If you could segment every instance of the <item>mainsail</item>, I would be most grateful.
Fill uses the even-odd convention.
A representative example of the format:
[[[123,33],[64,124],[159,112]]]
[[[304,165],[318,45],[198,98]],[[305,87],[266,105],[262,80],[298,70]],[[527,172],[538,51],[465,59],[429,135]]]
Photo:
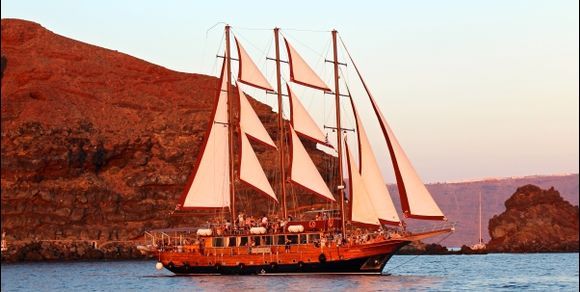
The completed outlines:
[[[318,143],[327,144],[326,138],[320,129],[311,116],[306,110],[296,95],[291,89],[287,83],[287,86],[290,104],[290,117],[291,123],[295,131],[300,135],[304,137],[314,141]]]
[[[186,187],[180,199],[180,203],[176,208],[182,210],[205,208],[221,208],[230,206],[230,186],[229,168],[230,158],[228,148],[228,117],[227,106],[228,98],[226,90],[228,85],[225,76],[225,61],[220,78],[220,89],[217,95],[215,104],[205,137],[205,141],[201,148],[201,153],[187,182]]]
[[[310,191],[331,201],[335,201],[334,197],[309,156],[306,150],[300,141],[298,136],[292,127],[290,125],[291,139],[291,169],[290,180],[294,183]]]
[[[290,70],[290,80],[295,83],[314,88],[326,91],[330,91],[329,87],[322,80],[306,62],[290,44],[284,37],[287,50],[289,60]]]
[[[236,44],[237,44],[239,61],[238,80],[239,82],[269,91],[273,91],[272,87],[243,47],[241,45],[237,38],[235,38]]]
[[[394,170],[404,215],[409,218],[432,220],[446,220],[444,215],[419,177],[389,126],[380,110],[355,63],[346,46],[344,46],[346,51],[369,98],[376,116],[378,120],[384,137],[388,146]]]
[[[372,191],[369,190],[355,163],[347,143],[346,146],[346,154],[349,183],[350,205],[351,205],[350,212],[350,219],[354,222],[370,225],[374,225],[378,226],[380,225],[375,203],[372,201],[371,196]]]
[[[356,109],[352,97],[350,99],[355,118],[357,133],[359,144],[359,170],[363,180],[368,190],[372,190],[369,194],[369,196],[377,216],[383,223],[393,225],[400,225],[400,220],[383,178],[368,138],[357,110]]]

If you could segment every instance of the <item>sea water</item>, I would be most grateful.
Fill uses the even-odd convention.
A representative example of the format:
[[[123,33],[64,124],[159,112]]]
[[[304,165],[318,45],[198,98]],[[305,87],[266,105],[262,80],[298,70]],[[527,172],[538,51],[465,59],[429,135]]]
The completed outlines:
[[[419,256],[394,256],[385,267],[383,276],[325,275],[275,276],[271,275],[255,276],[176,276],[166,270],[155,270],[155,261],[116,261],[1,264],[1,291],[203,291],[388,291],[392,290],[431,291],[460,291],[464,290],[477,291],[579,291],[579,266],[578,253],[559,253],[557,254],[510,254]]]

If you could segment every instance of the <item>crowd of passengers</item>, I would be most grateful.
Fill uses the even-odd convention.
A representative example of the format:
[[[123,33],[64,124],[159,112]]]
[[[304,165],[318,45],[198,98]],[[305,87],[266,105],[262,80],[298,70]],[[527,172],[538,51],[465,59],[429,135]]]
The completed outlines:
[[[245,213],[239,213],[236,222],[232,223],[229,219],[220,224],[209,224],[213,230],[212,231],[217,235],[226,235],[249,234],[252,227],[261,227],[265,228],[267,233],[271,233],[275,234],[285,232],[289,222],[293,221],[293,217],[289,216],[285,219],[280,219],[277,216],[271,219],[265,214],[261,218],[256,218],[252,216],[246,216]],[[320,216],[317,216],[316,220],[321,220]],[[328,219],[326,215],[324,215],[326,219]]]
[[[259,219],[240,213],[238,216],[237,221],[233,224],[228,220],[220,224],[208,224],[212,230],[212,234],[216,236],[245,235],[250,235],[247,241],[242,245],[250,247],[265,245],[264,242],[256,242],[252,237],[257,237],[276,234],[288,233],[286,228],[289,223],[293,221],[293,216],[288,216],[287,220],[280,220],[275,216],[272,221],[265,215]],[[342,239],[342,234],[334,227],[328,227],[329,216],[325,213],[315,215],[314,222],[324,222],[318,226],[323,226],[311,231],[318,231],[322,232],[320,237],[312,242],[315,246],[331,246],[354,245],[370,243],[386,239],[394,239],[399,238],[406,234],[407,231],[394,228],[385,228],[381,226],[374,230],[366,228],[355,227],[349,234],[346,239]],[[251,227],[265,227],[267,234],[250,234]],[[289,239],[291,237],[287,235],[284,244],[286,247],[286,251],[290,251],[290,245],[299,244],[298,240],[293,241]],[[199,244],[201,249],[203,249],[205,239],[201,238],[185,244]]]
[[[220,224],[212,224],[208,222],[208,224],[212,230],[212,233],[218,236],[227,235],[239,235],[250,234],[250,229],[254,227],[264,227],[267,234],[275,234],[288,232],[286,228],[293,220],[293,216],[288,216],[286,219],[282,220],[277,216],[271,219],[265,214],[261,217],[257,219],[252,216],[247,216],[242,212],[237,216],[237,220],[233,225],[229,219]],[[316,230],[332,232],[336,230],[331,221],[332,220],[325,211],[321,213],[317,213],[313,220],[316,224]],[[406,232],[403,230],[395,229],[379,227],[374,233],[389,238],[396,238],[401,236]],[[356,230],[362,230],[361,233],[369,234],[374,232],[367,229],[363,230],[358,227],[355,231],[353,240],[364,241],[364,238],[358,238],[359,234],[357,234]],[[317,223],[321,221],[321,225]]]

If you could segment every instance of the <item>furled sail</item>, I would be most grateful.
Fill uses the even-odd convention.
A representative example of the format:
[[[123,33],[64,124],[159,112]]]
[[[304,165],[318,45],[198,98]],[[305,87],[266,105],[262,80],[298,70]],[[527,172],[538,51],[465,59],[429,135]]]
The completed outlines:
[[[297,133],[304,137],[319,143],[328,144],[325,136],[320,129],[316,123],[310,115],[306,110],[296,95],[291,89],[289,85],[287,84],[288,93],[290,102],[290,117],[291,123]]]
[[[370,225],[380,225],[380,223],[376,210],[375,204],[370,197],[374,190],[370,192],[354,161],[354,160],[347,144],[346,144],[346,154],[348,171],[349,181],[349,189],[351,210],[350,211],[350,219],[354,222]]]
[[[241,149],[240,172],[240,180],[250,185],[262,193],[270,197],[277,202],[277,198],[269,182],[247,137],[245,133],[241,132]]]
[[[289,60],[290,70],[290,80],[295,83],[314,88],[326,91],[330,91],[329,87],[325,83],[314,71],[298,53],[290,44],[284,37],[287,50]]]
[[[317,169],[293,128],[290,125],[291,139],[291,169],[290,180],[294,183],[320,196],[332,201],[336,201]]]
[[[253,109],[248,99],[239,86],[238,87],[239,96],[240,104],[240,127],[244,133],[253,138],[273,148],[277,148],[267,131],[263,125],[255,111]]]
[[[367,135],[357,111],[351,96],[351,103],[355,118],[359,145],[359,170],[363,180],[368,190],[373,190],[369,194],[377,216],[384,224],[397,225],[401,223],[395,207],[385,183],[371,146]]]
[[[238,80],[239,82],[259,88],[266,90],[273,91],[272,87],[264,76],[246,51],[240,43],[236,37],[235,40],[237,45],[239,61]]]
[[[378,120],[389,150],[395,173],[403,211],[405,217],[410,218],[432,220],[446,220],[444,215],[420,179],[405,153],[401,147],[381,112],[355,63],[347,49],[345,48],[348,55],[354,67],[371,102],[373,109]]]
[[[204,143],[201,149],[201,153],[187,182],[186,187],[180,199],[180,203],[176,208],[183,210],[205,208],[221,208],[230,206],[230,186],[229,165],[230,161],[228,143],[228,119],[227,104],[228,100],[227,91],[227,79],[224,73],[225,61],[222,70],[220,80],[220,89],[217,95],[214,108],[205,137]]]

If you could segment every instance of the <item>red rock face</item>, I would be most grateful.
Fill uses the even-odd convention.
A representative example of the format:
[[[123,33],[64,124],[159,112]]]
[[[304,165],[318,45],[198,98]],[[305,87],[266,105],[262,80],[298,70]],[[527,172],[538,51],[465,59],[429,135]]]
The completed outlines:
[[[2,136],[2,226],[11,240],[68,238],[98,240],[121,240],[139,237],[145,230],[199,223],[194,217],[171,215],[191,171],[205,133],[218,84],[216,77],[176,72],[118,52],[87,44],[57,35],[32,22],[4,18],[1,23],[3,67],[1,98]],[[239,210],[259,213],[276,208],[259,195],[256,200],[249,200],[254,195],[247,189],[240,187],[238,205]],[[277,140],[276,116],[269,107],[252,100],[252,104],[273,138]],[[278,162],[276,153],[256,145],[258,156],[273,180],[280,176],[274,170]],[[314,159],[324,174],[331,165],[332,159],[314,150]]]
[[[558,192],[552,188],[548,190],[544,190],[532,185],[527,185],[519,188],[505,203],[506,211],[492,218],[489,223],[489,232],[492,238],[488,245],[488,249],[492,251],[509,252],[534,252],[579,251],[579,211],[578,206],[573,206],[562,198]]]

